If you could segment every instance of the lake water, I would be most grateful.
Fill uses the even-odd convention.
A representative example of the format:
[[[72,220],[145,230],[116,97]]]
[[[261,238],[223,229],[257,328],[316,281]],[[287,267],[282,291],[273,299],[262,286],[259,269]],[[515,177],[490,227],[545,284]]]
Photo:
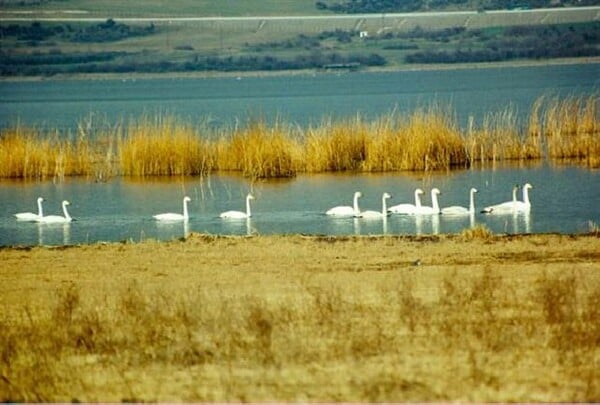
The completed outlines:
[[[505,233],[542,232],[580,233],[589,231],[591,224],[600,224],[600,172],[581,168],[541,166],[531,167],[484,168],[426,175],[400,173],[367,175],[333,174],[302,176],[287,180],[263,181],[250,184],[246,178],[216,174],[208,178],[175,178],[143,181],[119,177],[106,183],[96,183],[86,178],[70,179],[59,183],[0,180],[0,245],[72,244],[111,241],[178,238],[191,231],[215,234],[323,234],[330,235],[367,234],[422,234],[457,232],[477,224],[484,224],[493,231]],[[262,77],[194,79],[152,79],[136,80],[0,82],[0,127],[22,124],[46,128],[73,129],[83,118],[92,117],[91,124],[104,124],[145,114],[170,113],[195,121],[209,120],[216,127],[259,117],[271,121],[277,118],[303,125],[328,117],[343,118],[360,114],[366,117],[376,117],[395,109],[408,112],[435,103],[452,106],[463,125],[471,115],[479,120],[485,114],[512,106],[524,117],[529,113],[532,103],[540,96],[572,96],[596,94],[600,87],[600,64],[526,67],[412,71],[390,73],[352,73]],[[478,214],[473,218],[423,217],[392,216],[386,220],[332,219],[323,214],[328,208],[338,205],[351,205],[354,191],[362,191],[361,209],[380,209],[382,192],[393,194],[390,204],[413,202],[413,190],[418,187],[425,189],[424,204],[430,204],[429,190],[433,187],[441,188],[440,205],[468,205],[468,191],[472,186],[479,189],[476,199],[478,207],[510,200],[512,185],[532,183],[532,212],[528,215],[490,216]],[[13,213],[37,210],[35,201],[39,195],[45,197],[45,214],[59,214],[62,199],[71,200],[70,213],[77,220],[66,226],[16,222]],[[244,208],[244,197],[249,190],[256,195],[252,221],[224,221],[217,217],[222,210]],[[163,212],[181,212],[183,195],[189,195],[191,219],[187,225],[155,223],[151,215]]]
[[[426,107],[434,103],[452,107],[463,126],[471,115],[479,122],[485,113],[502,111],[508,106],[513,106],[518,114],[525,115],[530,112],[532,103],[540,96],[565,96],[597,93],[600,88],[600,64],[592,64],[411,71],[376,73],[351,73],[239,78],[103,80],[90,81],[74,80],[58,80],[23,82],[0,82],[0,127],[13,126],[18,122],[42,128],[74,129],[84,119],[91,117],[91,125],[111,123],[148,114],[172,114],[194,122],[207,121],[214,126],[230,125],[259,117],[271,122],[277,118],[302,125],[321,121],[324,117],[341,118],[361,114],[367,118],[373,118],[394,110],[410,113],[418,107]]]
[[[540,166],[524,168],[474,169],[424,177],[403,174],[353,175],[328,174],[304,176],[289,180],[250,182],[242,177],[213,175],[209,178],[189,178],[165,181],[136,181],[125,178],[99,183],[81,179],[70,179],[62,183],[7,181],[0,182],[0,209],[3,214],[0,218],[0,245],[72,244],[111,241],[156,239],[165,240],[182,237],[188,232],[234,235],[255,234],[323,234],[327,235],[372,234],[422,234],[453,233],[481,223],[497,233],[580,233],[589,231],[591,223],[600,224],[600,173],[580,168]],[[534,186],[530,193],[532,208],[530,215],[495,215],[476,214],[473,223],[469,217],[423,216],[419,217],[391,216],[385,221],[360,219],[333,219],[324,214],[328,208],[339,205],[351,205],[354,191],[362,191],[363,197],[359,200],[361,209],[381,210],[381,194],[388,191],[393,197],[389,204],[412,202],[414,189],[421,186],[426,192],[422,203],[430,205],[429,189],[436,186],[443,192],[439,198],[441,206],[459,205],[468,206],[469,187],[477,187],[476,203],[478,210],[484,206],[510,200],[512,185],[527,182]],[[66,226],[18,222],[12,215],[17,212],[37,210],[35,201],[39,195],[45,198],[45,214],[60,214],[60,203],[64,198],[70,201],[69,213],[77,220]],[[189,207],[191,217],[188,224],[160,224],[151,215],[164,212],[181,212],[183,195],[192,197]],[[245,210],[245,194],[251,190],[255,196],[252,220],[225,221],[217,217],[220,212],[231,209]]]

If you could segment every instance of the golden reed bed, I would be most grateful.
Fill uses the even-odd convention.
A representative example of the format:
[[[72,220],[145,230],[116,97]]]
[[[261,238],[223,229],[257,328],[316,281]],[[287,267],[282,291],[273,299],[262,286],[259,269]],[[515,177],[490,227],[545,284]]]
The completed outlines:
[[[193,234],[186,241],[100,244],[58,248],[0,248],[0,401],[96,402],[143,401],[178,402],[299,401],[400,402],[404,401],[531,402],[600,402],[600,239],[597,234],[573,235],[494,236],[481,227],[458,235],[411,237],[311,237],[293,236],[217,237]]]
[[[487,114],[482,123],[469,122],[468,128],[461,130],[449,108],[434,106],[405,115],[391,113],[369,122],[359,117],[341,121],[324,120],[318,125],[302,128],[279,122],[269,125],[261,121],[251,122],[242,127],[215,130],[203,125],[195,126],[176,117],[142,117],[124,124],[106,124],[95,130],[82,123],[76,133],[41,132],[33,128],[19,127],[3,130],[0,136],[0,178],[63,178],[67,176],[92,176],[101,181],[116,175],[142,176],[205,175],[215,171],[234,171],[253,178],[291,177],[297,174],[342,171],[372,172],[445,170],[468,167],[476,162],[549,159],[554,161],[567,159],[592,167],[600,167],[600,125],[598,117],[598,95],[586,97],[560,99],[542,97],[533,104],[525,130],[519,128],[515,112],[510,107],[500,112]]]

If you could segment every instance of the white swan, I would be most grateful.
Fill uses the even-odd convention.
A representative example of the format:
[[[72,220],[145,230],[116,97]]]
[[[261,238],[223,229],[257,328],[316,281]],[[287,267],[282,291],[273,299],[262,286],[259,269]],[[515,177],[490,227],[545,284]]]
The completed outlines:
[[[246,198],[246,212],[232,210],[220,213],[220,218],[227,219],[241,219],[250,218],[251,216],[250,200],[252,200],[255,198],[250,194],[248,194]]]
[[[415,209],[415,215],[435,215],[440,214],[440,210],[437,195],[442,194],[438,188],[433,188],[431,191],[432,206],[421,206]]]
[[[173,213],[165,213],[154,215],[152,216],[158,221],[188,221],[189,217],[188,212],[187,203],[191,201],[191,197],[185,196],[183,199],[183,214]]]
[[[443,208],[440,212],[444,215],[467,215],[475,213],[474,194],[479,191],[475,188],[470,188],[470,200],[468,209],[464,207],[460,206],[451,206]]]
[[[44,200],[44,198],[40,197],[37,198],[38,213],[39,214],[37,214],[30,212],[17,213],[15,216],[18,221],[37,221],[39,218],[43,217],[43,212],[42,203]]]
[[[382,196],[382,211],[368,210],[358,213],[357,217],[368,219],[374,219],[385,218],[389,214],[387,208],[386,200],[392,197],[389,193],[385,192]]]
[[[420,195],[424,193],[422,189],[418,188],[414,191],[415,204],[411,204],[405,203],[396,205],[389,208],[387,212],[394,214],[413,215],[417,209],[421,207]]]
[[[354,193],[353,202],[353,207],[347,206],[337,206],[330,209],[326,211],[326,215],[332,216],[347,217],[352,217],[360,215],[360,210],[358,204],[358,198],[362,197],[362,193],[358,191]]]
[[[496,204],[491,206],[484,207],[484,209],[480,212],[491,214],[506,214],[513,213],[515,208],[515,203],[517,203],[517,192],[519,185],[514,185],[512,191],[512,201],[508,201],[503,203]]]
[[[522,195],[523,201],[515,201],[513,205],[513,212],[518,213],[524,213],[529,212],[531,208],[531,204],[529,199],[528,190],[534,187],[530,183],[526,183],[522,188]]]
[[[67,210],[67,206],[71,203],[65,199],[62,203],[62,208],[64,216],[54,215],[44,216],[37,219],[36,222],[41,223],[68,223],[72,221],[72,219]]]

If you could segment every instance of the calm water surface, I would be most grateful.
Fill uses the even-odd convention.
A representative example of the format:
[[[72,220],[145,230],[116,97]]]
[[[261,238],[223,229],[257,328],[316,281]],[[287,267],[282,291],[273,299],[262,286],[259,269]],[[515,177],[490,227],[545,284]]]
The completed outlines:
[[[82,120],[100,126],[145,115],[172,114],[194,122],[207,121],[210,125],[219,127],[258,118],[271,122],[277,118],[302,125],[320,122],[324,117],[341,118],[354,116],[358,113],[368,118],[374,118],[394,110],[411,113],[418,107],[428,107],[434,103],[452,107],[463,126],[472,115],[479,124],[485,114],[502,111],[510,105],[521,118],[530,112],[532,103],[540,96],[588,95],[600,90],[600,64],[591,64],[411,71],[378,73],[363,73],[327,74],[240,78],[101,80],[59,80],[27,82],[0,82],[0,127],[14,126],[17,122],[42,128],[75,129]]]
[[[324,234],[328,235],[371,234],[426,234],[458,232],[473,225],[482,224],[499,233],[541,233],[548,232],[575,233],[588,232],[591,221],[600,225],[600,172],[570,167],[562,168],[542,166],[530,168],[478,169],[422,177],[398,174],[370,175],[311,175],[283,181],[263,181],[250,184],[247,179],[233,176],[212,176],[208,179],[192,178],[163,181],[133,181],[129,179],[115,179],[105,183],[96,183],[83,179],[71,179],[61,183],[0,181],[0,245],[75,244],[102,241],[143,240],[151,238],[165,240],[181,237],[190,231],[217,234],[240,235],[249,233],[262,234]],[[535,187],[531,190],[532,209],[529,215],[488,216],[477,213],[472,224],[469,218],[390,216],[387,221],[358,219],[332,219],[323,214],[328,208],[338,205],[351,205],[354,191],[360,190],[364,196],[360,201],[361,209],[381,209],[381,193],[386,191],[394,195],[389,204],[412,202],[414,189],[419,186],[427,191],[422,203],[430,205],[429,190],[433,187],[441,188],[440,206],[468,205],[468,191],[472,186],[477,188],[476,202],[477,208],[511,199],[511,185],[529,182]],[[12,215],[17,212],[37,210],[35,200],[39,195],[45,198],[45,214],[59,214],[61,200],[68,199],[72,204],[69,210],[76,221],[67,225],[54,225],[18,222]],[[181,212],[183,195],[188,195],[193,199],[189,206],[191,218],[188,224],[159,224],[151,216],[163,212]],[[226,221],[217,217],[220,212],[231,209],[244,210],[244,197],[251,190],[257,199],[253,203],[252,220]]]

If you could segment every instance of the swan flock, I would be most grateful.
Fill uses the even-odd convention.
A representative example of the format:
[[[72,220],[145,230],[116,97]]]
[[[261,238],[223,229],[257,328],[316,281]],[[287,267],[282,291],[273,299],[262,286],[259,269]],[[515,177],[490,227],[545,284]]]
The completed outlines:
[[[415,215],[474,216],[476,212],[475,203],[475,195],[479,191],[473,187],[469,189],[469,203],[468,207],[456,205],[441,208],[439,203],[438,196],[442,194],[438,188],[432,188],[430,192],[431,200],[431,206],[422,205],[421,197],[425,192],[420,188],[415,189],[414,194],[414,204],[410,203],[402,203],[386,208],[386,200],[392,197],[387,192],[382,195],[382,211],[372,211],[374,210],[361,211],[358,202],[358,198],[362,197],[362,193],[358,191],[354,193],[353,206],[336,206],[326,211],[326,215],[338,217],[371,218],[384,218],[392,214],[399,215]],[[480,212],[487,214],[508,214],[529,213],[531,209],[531,202],[529,196],[529,190],[533,188],[532,184],[526,183],[522,188],[522,201],[517,199],[518,185],[514,186],[512,192],[512,200],[506,202],[484,207]]]
[[[432,215],[455,216],[472,216],[476,213],[475,204],[475,195],[479,191],[473,187],[469,191],[469,207],[455,205],[441,208],[437,197],[443,193],[437,188],[430,189],[431,206],[423,205],[421,198],[425,191],[418,187],[414,192],[414,203],[403,203],[387,207],[387,202],[393,196],[385,191],[381,196],[381,210],[361,210],[359,206],[359,200],[362,196],[361,191],[356,191],[353,196],[352,205],[342,205],[331,208],[324,213],[328,216],[342,218],[386,219],[389,215],[406,215],[423,216]],[[484,207],[480,212],[489,215],[497,215],[529,213],[531,209],[531,202],[529,196],[529,192],[533,187],[529,182],[521,187],[515,185],[512,189],[512,200]],[[47,224],[60,223],[66,224],[74,221],[68,211],[69,201],[65,200],[61,204],[63,215],[44,215],[42,203],[46,200],[42,197],[37,197],[38,213],[22,212],[14,214],[17,221],[43,223]],[[183,199],[182,213],[174,213],[170,212],[153,215],[154,220],[161,222],[187,222],[189,218],[188,203],[193,200],[186,195]],[[255,197],[251,194],[247,194],[245,201],[247,210],[243,211],[230,210],[220,213],[219,218],[226,220],[245,219],[249,220],[252,216],[250,203]],[[522,188],[522,201],[517,198],[518,188]]]

